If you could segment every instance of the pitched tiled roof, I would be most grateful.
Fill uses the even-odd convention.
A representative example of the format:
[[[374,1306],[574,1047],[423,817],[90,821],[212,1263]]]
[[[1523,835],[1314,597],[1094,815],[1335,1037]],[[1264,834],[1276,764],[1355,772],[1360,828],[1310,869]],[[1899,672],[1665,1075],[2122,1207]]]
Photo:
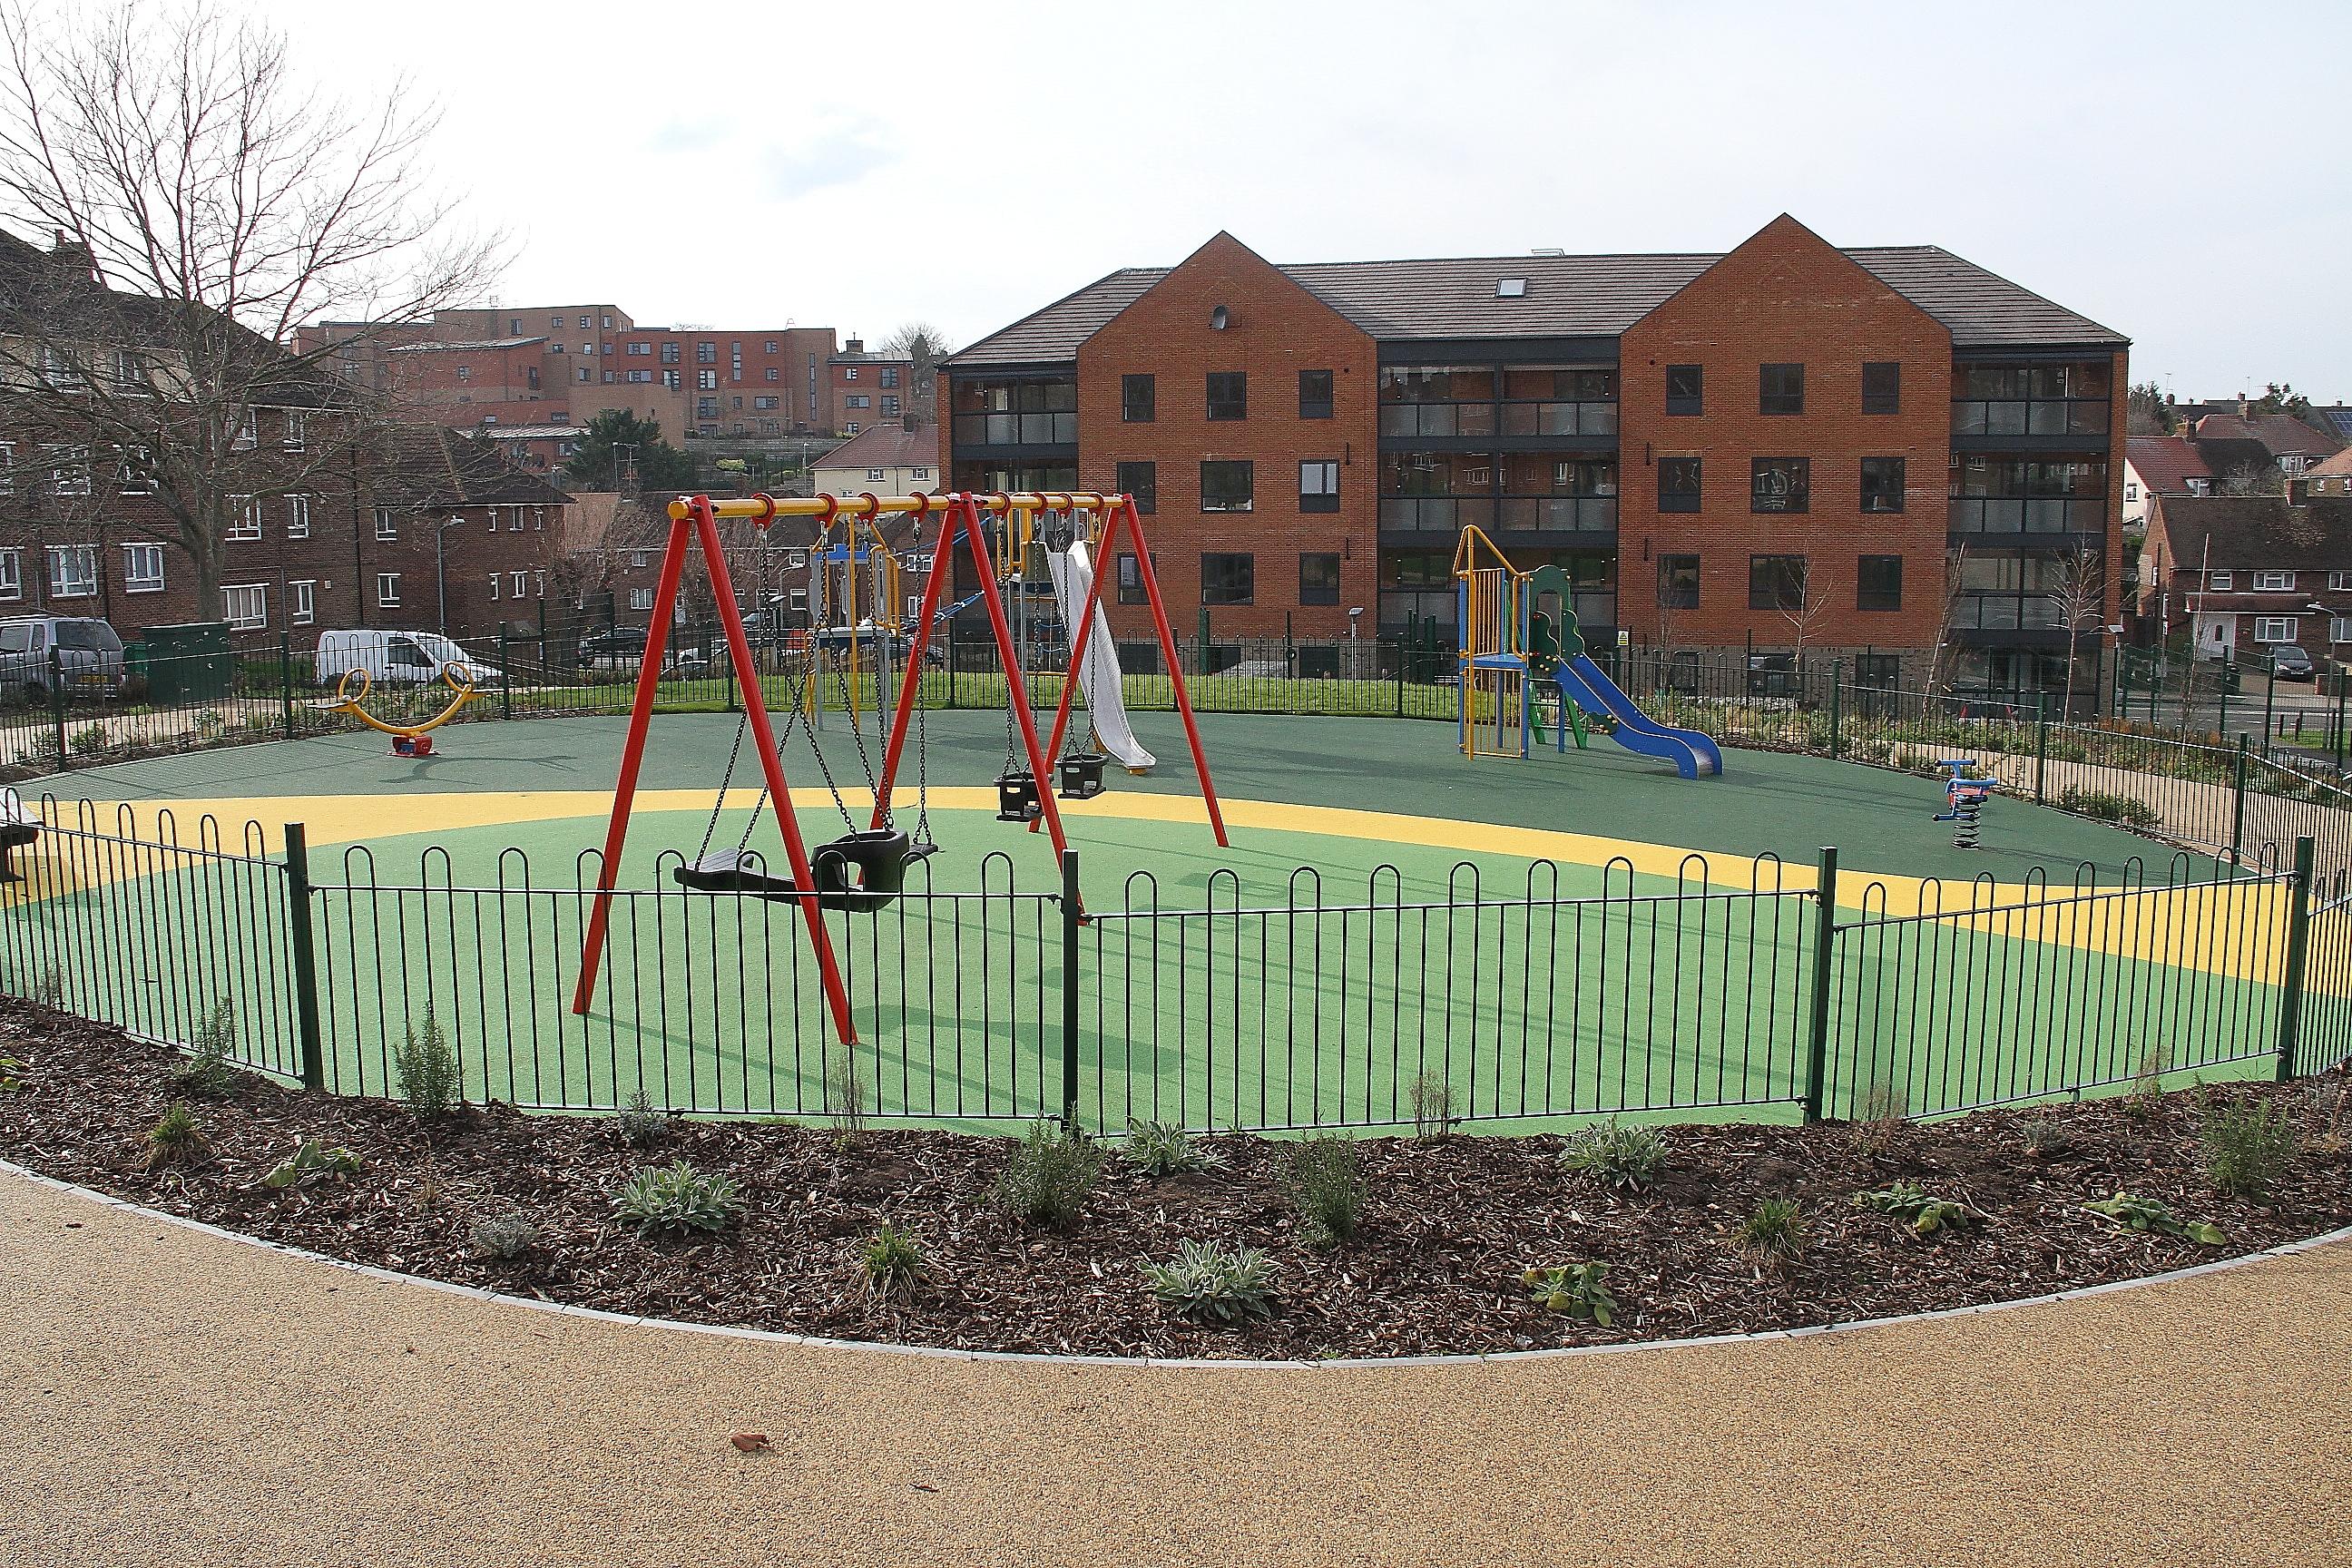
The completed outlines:
[[[2127,437],[2126,457],[2144,484],[2155,494],[2190,494],[2187,480],[2191,478],[2213,479],[2212,472],[2194,445],[2178,436]]]
[[[2197,442],[2253,443],[2273,458],[2283,455],[2329,456],[2343,448],[2345,443],[2324,434],[2301,420],[2284,414],[2252,414],[2245,416],[2232,413],[2207,415],[2195,422],[2192,434]]]
[[[934,465],[938,457],[938,433],[935,427],[908,431],[901,421],[890,421],[864,427],[860,433],[814,458],[813,468],[883,468]]]
[[[2306,469],[2306,477],[2352,477],[2352,446],[2332,457]]]
[[[2155,513],[2169,542],[2169,555],[2177,569],[2193,571],[2202,565],[2212,570],[2352,570],[2352,498],[2315,497],[2300,506],[2276,496],[2204,498],[2164,496],[2156,501]]]
[[[1722,258],[1717,254],[1669,253],[1646,255],[1528,256],[1284,265],[1282,271],[1375,337],[1387,340],[1617,336]],[[1845,254],[1948,326],[1959,348],[2048,343],[2123,346],[2122,336],[1935,246],[1848,248]],[[1162,267],[1117,270],[969,347],[947,362],[956,367],[1069,360],[1081,343],[1171,270]],[[1499,298],[1496,284],[1503,279],[1525,279],[1524,294]]]
[[[515,467],[495,445],[439,426],[399,426],[386,433],[383,460],[388,471],[383,489],[408,508],[426,509],[492,504],[562,504],[570,496],[541,478]]]

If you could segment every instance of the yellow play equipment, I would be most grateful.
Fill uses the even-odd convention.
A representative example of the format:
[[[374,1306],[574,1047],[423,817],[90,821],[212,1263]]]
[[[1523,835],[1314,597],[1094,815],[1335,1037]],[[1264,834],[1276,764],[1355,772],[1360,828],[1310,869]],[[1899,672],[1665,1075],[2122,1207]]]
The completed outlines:
[[[443,664],[438,676],[454,695],[447,706],[432,717],[413,724],[388,723],[367,711],[363,705],[373,682],[365,668],[355,665],[345,672],[338,683],[334,699],[317,704],[321,710],[352,717],[370,728],[393,737],[393,753],[404,756],[430,756],[434,748],[428,733],[452,721],[462,708],[478,695],[473,679],[455,663]],[[359,689],[351,689],[355,677]]]

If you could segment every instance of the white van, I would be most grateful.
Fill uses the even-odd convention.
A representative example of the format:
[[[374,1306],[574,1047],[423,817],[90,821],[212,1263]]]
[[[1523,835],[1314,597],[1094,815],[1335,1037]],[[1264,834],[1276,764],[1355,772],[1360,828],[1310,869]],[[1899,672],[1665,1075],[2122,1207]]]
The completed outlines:
[[[333,686],[353,668],[364,669],[373,684],[413,684],[437,681],[445,666],[456,666],[460,676],[482,686],[499,681],[501,672],[494,665],[468,654],[453,640],[433,632],[361,628],[323,631],[320,638],[315,676],[321,685]]]

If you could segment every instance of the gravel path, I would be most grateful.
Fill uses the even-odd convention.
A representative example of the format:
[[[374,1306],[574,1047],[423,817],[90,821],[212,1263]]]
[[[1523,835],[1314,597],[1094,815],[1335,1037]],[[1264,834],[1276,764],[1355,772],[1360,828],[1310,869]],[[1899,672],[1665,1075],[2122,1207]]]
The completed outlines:
[[[555,1315],[398,1284],[158,1223],[0,1173],[0,1559],[15,1567],[290,1563],[570,1565],[947,1563],[1813,1564],[2343,1563],[2352,1440],[2336,1397],[2352,1376],[2352,1245],[2140,1289],[1865,1332],[1478,1366],[1270,1371],[977,1363],[747,1342]],[[739,1454],[730,1434],[765,1431],[773,1452]]]

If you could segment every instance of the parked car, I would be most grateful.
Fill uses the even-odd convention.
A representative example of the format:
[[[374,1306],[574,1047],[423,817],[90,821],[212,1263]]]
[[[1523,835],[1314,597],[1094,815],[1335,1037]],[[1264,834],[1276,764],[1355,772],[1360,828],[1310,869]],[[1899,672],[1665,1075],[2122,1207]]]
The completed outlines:
[[[646,628],[635,626],[615,626],[604,631],[592,634],[582,638],[579,646],[578,665],[583,669],[610,669],[632,667],[642,661],[647,639]]]
[[[438,680],[445,667],[455,666],[461,677],[481,686],[498,681],[502,674],[496,666],[466,652],[458,644],[436,633],[362,628],[321,632],[315,672],[320,685],[336,685],[351,669],[365,669],[372,682],[379,684],[417,684]]]
[[[2304,680],[2314,679],[2316,673],[2315,664],[2309,653],[2298,644],[2284,643],[2273,646],[2270,652],[2271,670],[2278,679]]]
[[[106,699],[121,695],[128,682],[123,643],[112,626],[103,620],[85,617],[19,617],[0,621],[0,690],[11,698],[43,703],[51,700],[53,679],[59,680],[66,698]]]

